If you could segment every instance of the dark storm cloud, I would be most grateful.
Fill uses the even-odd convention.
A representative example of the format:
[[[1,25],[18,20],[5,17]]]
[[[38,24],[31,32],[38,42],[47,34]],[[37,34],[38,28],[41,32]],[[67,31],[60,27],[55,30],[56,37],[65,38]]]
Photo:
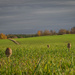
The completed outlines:
[[[7,33],[36,33],[38,29],[39,30],[43,30],[47,29],[52,30],[50,29],[58,31],[61,28],[69,29],[74,26],[75,26],[75,1],[73,0],[0,0],[0,32]]]

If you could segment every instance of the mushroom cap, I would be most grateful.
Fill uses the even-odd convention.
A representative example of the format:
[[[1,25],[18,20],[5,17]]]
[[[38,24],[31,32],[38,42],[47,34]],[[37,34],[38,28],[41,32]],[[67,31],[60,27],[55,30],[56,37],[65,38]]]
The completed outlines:
[[[11,48],[7,48],[5,52],[6,56],[9,57],[12,55],[12,51]]]

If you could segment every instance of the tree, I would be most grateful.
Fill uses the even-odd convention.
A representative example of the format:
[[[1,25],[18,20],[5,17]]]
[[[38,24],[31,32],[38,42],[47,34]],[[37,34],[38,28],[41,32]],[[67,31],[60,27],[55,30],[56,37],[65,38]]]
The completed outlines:
[[[71,28],[71,33],[74,34],[75,34],[75,27]]]
[[[0,35],[0,39],[7,39],[7,36],[5,34],[1,33]]]
[[[68,31],[64,29],[60,29],[58,33],[59,35],[66,34],[66,31]]]
[[[57,33],[53,30],[50,30],[51,35],[55,35]]]
[[[40,36],[44,33],[43,32],[39,30],[37,33],[38,36]]]
[[[70,34],[70,31],[68,30],[67,29],[66,34]]]
[[[44,35],[50,35],[52,33],[48,30],[45,30],[44,33]]]

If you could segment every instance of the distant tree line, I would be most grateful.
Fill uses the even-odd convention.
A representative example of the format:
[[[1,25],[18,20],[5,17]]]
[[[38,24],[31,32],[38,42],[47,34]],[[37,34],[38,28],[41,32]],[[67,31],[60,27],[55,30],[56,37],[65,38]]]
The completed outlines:
[[[38,33],[34,34],[10,34],[6,35],[2,33],[0,35],[0,39],[15,38],[26,38],[31,37],[42,36],[53,35],[57,35],[70,34],[75,34],[75,27],[72,27],[70,31],[65,29],[60,29],[57,34],[56,31],[52,30],[48,31],[50,30],[46,30],[42,31],[40,30],[36,32]]]
[[[25,38],[32,37],[36,37],[38,35],[36,34],[9,34],[8,33],[7,38]]]
[[[53,35],[57,35],[70,34],[75,34],[75,27],[73,27],[73,29],[72,27],[70,31],[65,29],[60,29],[57,34],[56,31],[52,30],[48,31],[50,30],[41,31],[40,29],[37,33],[37,35],[40,36]]]

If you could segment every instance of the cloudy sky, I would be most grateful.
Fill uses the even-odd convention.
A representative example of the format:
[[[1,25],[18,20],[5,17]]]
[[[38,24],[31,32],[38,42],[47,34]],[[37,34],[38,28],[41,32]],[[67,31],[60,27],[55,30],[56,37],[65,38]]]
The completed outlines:
[[[64,29],[62,28],[69,30],[73,27],[75,26],[75,0],[0,0],[0,33],[9,34],[28,34],[35,33],[39,30],[43,30],[41,31],[48,30],[53,30],[58,31],[60,29]]]

